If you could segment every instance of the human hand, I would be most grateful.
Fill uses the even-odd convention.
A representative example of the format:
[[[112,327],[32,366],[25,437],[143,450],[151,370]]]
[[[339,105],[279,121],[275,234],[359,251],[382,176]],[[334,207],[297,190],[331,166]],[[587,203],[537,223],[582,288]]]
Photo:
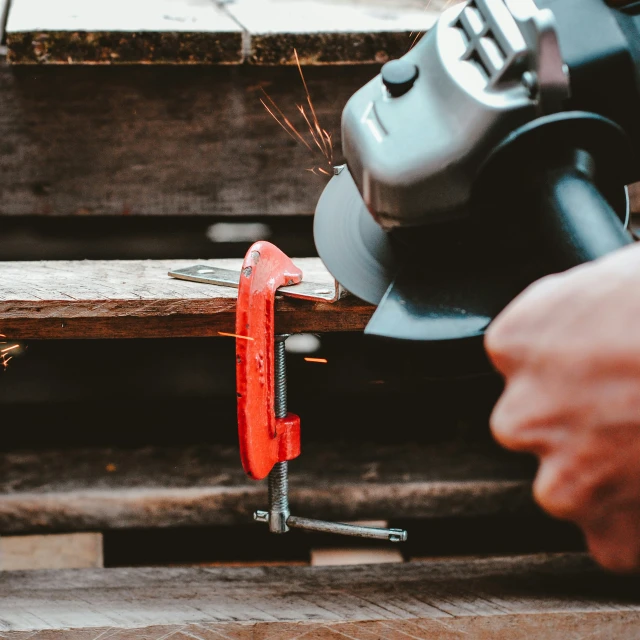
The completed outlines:
[[[552,516],[575,522],[583,530],[591,553],[602,566],[615,571],[640,570],[640,245],[632,245],[598,260],[536,282],[520,295],[495,319],[486,333],[485,344],[490,359],[505,378],[506,387],[491,417],[491,429],[497,441],[507,448],[537,454],[540,464],[534,486],[534,498]]]

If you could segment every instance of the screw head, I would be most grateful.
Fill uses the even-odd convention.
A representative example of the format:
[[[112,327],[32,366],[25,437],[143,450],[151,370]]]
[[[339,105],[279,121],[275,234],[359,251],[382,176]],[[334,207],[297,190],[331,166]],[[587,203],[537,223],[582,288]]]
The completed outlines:
[[[523,85],[528,91],[530,97],[533,98],[537,96],[538,90],[538,81],[537,74],[531,71],[527,71],[523,73],[521,80]]]

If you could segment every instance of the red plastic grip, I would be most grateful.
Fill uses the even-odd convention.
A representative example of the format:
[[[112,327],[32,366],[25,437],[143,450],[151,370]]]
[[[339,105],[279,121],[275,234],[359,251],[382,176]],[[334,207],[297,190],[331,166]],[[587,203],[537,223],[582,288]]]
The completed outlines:
[[[274,405],[275,375],[274,369],[275,297],[277,289],[282,286],[297,284],[302,281],[302,273],[285,254],[271,243],[260,241],[251,246],[245,257],[241,271],[236,312],[236,349],[236,381],[240,454],[244,470],[251,477],[258,480],[267,476],[275,463],[293,459],[300,455],[300,418],[291,413],[283,418],[276,418]]]

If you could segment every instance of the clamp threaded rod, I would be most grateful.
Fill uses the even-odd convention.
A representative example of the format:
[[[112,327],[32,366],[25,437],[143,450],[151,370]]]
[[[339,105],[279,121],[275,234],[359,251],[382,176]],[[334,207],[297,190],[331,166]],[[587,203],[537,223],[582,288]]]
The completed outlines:
[[[287,520],[290,515],[288,496],[288,462],[276,462],[268,477],[269,505],[269,528],[272,533],[284,533],[288,531]],[[287,391],[285,342],[287,335],[277,335],[275,339],[274,367],[275,373],[274,406],[276,418],[284,418],[287,414]]]

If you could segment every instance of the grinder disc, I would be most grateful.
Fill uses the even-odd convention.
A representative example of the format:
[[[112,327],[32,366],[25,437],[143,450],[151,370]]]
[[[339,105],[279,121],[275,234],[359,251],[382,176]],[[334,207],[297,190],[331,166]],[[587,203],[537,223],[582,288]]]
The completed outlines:
[[[347,291],[365,301],[375,305],[379,303],[392,281],[397,268],[389,237],[377,224],[368,211],[348,169],[344,165],[325,187],[317,205],[314,222],[314,238],[318,253],[328,270]]]

